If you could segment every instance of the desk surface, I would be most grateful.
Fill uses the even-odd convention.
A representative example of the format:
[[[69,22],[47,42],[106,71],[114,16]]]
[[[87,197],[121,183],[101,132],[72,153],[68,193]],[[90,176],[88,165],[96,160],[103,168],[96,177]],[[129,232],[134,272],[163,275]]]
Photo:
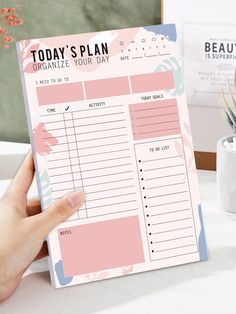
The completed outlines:
[[[199,171],[199,178],[209,256],[209,261],[196,263],[153,271],[71,287],[56,290],[50,286],[50,282],[46,260],[32,264],[14,295],[0,305],[0,314],[68,314],[80,313],[84,314],[93,313],[114,314],[139,313],[146,314],[150,313],[171,314],[231,314],[236,313],[236,215],[224,212],[219,207],[217,200],[215,172]],[[4,190],[9,181],[0,181],[0,195]],[[35,194],[36,189],[34,185],[31,194]]]

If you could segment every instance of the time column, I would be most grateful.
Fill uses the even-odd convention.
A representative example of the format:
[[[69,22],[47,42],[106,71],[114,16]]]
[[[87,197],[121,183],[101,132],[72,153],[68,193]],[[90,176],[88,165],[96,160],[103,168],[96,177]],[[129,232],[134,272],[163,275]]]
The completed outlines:
[[[52,114],[42,115],[41,118],[43,123],[42,134],[44,141],[44,145],[49,145],[50,149],[46,156],[49,179],[52,190],[52,199],[54,200],[62,198],[66,194],[72,191],[78,190],[83,188],[77,148],[77,146],[72,117],[72,113],[54,113]],[[85,208],[85,204],[84,206],[67,220],[73,220],[88,217]]]

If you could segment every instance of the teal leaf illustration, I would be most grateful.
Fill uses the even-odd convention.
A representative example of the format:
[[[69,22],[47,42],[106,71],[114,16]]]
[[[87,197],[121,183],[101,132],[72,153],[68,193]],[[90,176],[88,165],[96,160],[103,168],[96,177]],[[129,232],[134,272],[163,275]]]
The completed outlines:
[[[155,72],[170,71],[173,73],[174,80],[175,84],[175,88],[172,92],[171,90],[171,96],[175,97],[179,95],[183,94],[184,90],[183,77],[180,63],[179,62],[175,57],[171,57],[169,58],[164,60],[163,63],[158,66],[155,70]]]
[[[40,176],[41,188],[43,199],[43,206],[45,210],[50,204],[51,206],[52,200],[53,202],[52,198],[51,193],[52,195],[52,188],[50,184],[49,176],[48,175],[47,170],[45,170]]]

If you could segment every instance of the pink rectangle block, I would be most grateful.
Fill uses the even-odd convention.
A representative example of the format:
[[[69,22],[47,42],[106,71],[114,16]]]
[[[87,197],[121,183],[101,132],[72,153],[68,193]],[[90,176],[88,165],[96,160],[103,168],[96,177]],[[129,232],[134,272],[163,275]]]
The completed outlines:
[[[132,216],[123,218],[71,227],[58,230],[62,259],[64,275],[69,276],[94,272],[117,267],[144,262],[144,255],[138,216]]]
[[[170,70],[165,72],[156,72],[148,74],[134,75],[130,77],[132,90],[133,93],[140,93],[144,92],[153,91],[166,90],[173,89],[175,85],[174,81],[173,74]]]
[[[39,105],[58,104],[56,103],[70,102],[77,101],[85,99],[84,98],[82,83],[80,82],[73,82],[75,83],[57,84],[59,85],[44,86],[38,87],[36,88],[38,100]]]
[[[128,77],[117,77],[115,78],[109,78],[97,80],[86,81],[84,82],[85,86],[85,91],[87,100],[88,99],[103,98],[107,97],[125,95],[130,94],[130,91]]]
[[[163,136],[179,134],[180,132],[180,125],[179,121],[178,108],[176,99],[172,99],[168,100],[164,100],[149,102],[133,104],[129,105],[129,108],[132,126],[134,140],[140,140],[142,139],[159,137]]]

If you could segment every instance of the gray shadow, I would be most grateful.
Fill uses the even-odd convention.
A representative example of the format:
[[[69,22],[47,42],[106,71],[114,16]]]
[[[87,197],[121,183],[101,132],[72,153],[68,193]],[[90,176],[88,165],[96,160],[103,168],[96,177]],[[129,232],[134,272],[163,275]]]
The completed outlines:
[[[10,298],[0,305],[0,314],[45,314],[49,313],[62,314],[68,313],[72,314],[77,313],[87,314],[112,309],[116,307],[127,305],[127,309],[131,309],[125,313],[132,313],[132,308],[129,307],[129,302],[134,302],[138,299],[154,293],[158,296],[160,291],[174,288],[181,296],[181,291],[178,291],[180,285],[185,281],[185,288],[191,289],[192,283],[194,279],[200,279],[207,276],[212,276],[216,273],[223,271],[230,271],[236,267],[236,247],[234,247],[212,249],[209,253],[209,260],[204,262],[194,263],[157,270],[111,279],[59,289],[52,288],[50,284],[49,272],[34,273],[23,278],[21,283],[16,292]]]

